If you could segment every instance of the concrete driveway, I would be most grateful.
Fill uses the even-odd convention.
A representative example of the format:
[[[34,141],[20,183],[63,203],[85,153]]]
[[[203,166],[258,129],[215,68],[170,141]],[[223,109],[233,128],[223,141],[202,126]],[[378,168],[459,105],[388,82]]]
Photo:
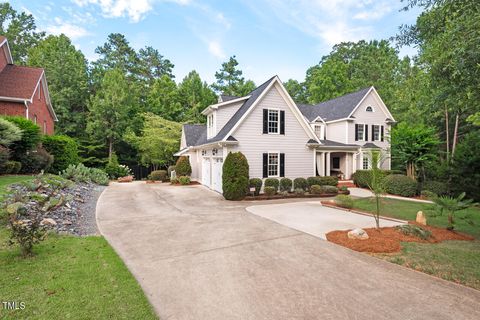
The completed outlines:
[[[304,233],[289,228],[246,212],[245,207],[253,205],[248,202],[226,202],[220,196],[200,186],[183,187],[158,184],[153,185],[138,182],[127,184],[114,183],[104,191],[97,204],[97,217],[100,230],[125,262],[139,282],[161,319],[457,319],[480,319],[480,292],[419,273],[363,254],[357,253]]]
[[[289,227],[326,240],[326,233],[335,230],[345,230],[359,228],[368,228],[375,227],[375,219],[371,216],[357,214],[334,208],[323,206],[319,200],[315,201],[292,203],[257,205],[247,207],[246,210],[254,214],[268,219]],[[397,226],[406,223],[400,220],[396,221],[384,219],[380,219],[380,226],[385,227]]]

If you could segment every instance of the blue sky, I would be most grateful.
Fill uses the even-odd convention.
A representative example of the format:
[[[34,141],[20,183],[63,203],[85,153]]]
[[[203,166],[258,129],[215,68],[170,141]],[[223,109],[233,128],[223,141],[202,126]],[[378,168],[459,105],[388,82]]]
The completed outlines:
[[[11,3],[15,9],[33,14],[40,29],[53,34],[65,33],[90,61],[96,59],[95,48],[105,42],[109,33],[118,32],[124,34],[135,49],[149,45],[157,49],[175,64],[174,73],[178,82],[191,70],[196,69],[203,79],[210,83],[214,81],[214,73],[229,56],[236,55],[246,78],[254,80],[258,85],[276,73],[284,81],[290,78],[302,81],[308,67],[318,63],[322,56],[328,54],[334,44],[339,42],[388,38],[396,33],[400,24],[414,24],[418,11],[398,11],[402,6],[400,0],[247,0],[240,1],[168,0],[14,0]],[[413,54],[415,50],[405,47],[400,54]]]

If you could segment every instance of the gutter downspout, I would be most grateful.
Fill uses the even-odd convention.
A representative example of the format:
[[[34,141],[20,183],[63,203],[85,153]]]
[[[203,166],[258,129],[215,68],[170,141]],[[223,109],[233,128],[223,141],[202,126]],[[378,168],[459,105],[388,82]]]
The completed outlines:
[[[25,99],[24,103],[26,108],[26,118],[29,119],[29,112],[28,103]]]

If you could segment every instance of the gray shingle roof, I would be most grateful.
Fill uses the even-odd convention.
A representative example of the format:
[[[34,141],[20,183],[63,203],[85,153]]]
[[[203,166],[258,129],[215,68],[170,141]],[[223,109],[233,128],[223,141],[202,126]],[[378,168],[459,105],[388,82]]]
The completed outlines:
[[[341,147],[359,147],[359,145],[353,144],[346,144],[330,140],[326,140],[320,140],[323,146]]]
[[[276,76],[274,76],[264,83],[249,93],[250,98],[247,99],[237,111],[228,121],[218,133],[215,137],[207,140],[204,143],[209,143],[221,141],[231,130],[247,111],[250,107],[258,98],[268,86],[272,82]],[[196,143],[198,145],[203,143]],[[206,138],[206,131],[205,136]]]
[[[310,121],[312,121],[319,116],[325,121],[330,121],[340,119],[347,118],[349,115],[362,99],[370,89],[372,87],[368,87],[355,92],[338,97],[315,105],[297,104],[298,107],[304,116]]]
[[[241,98],[237,96],[225,95],[220,95],[220,98],[221,102],[225,102],[236,99]]]
[[[188,147],[197,145],[203,135],[205,135],[205,141],[206,139],[206,134],[207,130],[206,125],[196,124],[184,124],[183,126],[186,142],[186,146]]]
[[[369,142],[367,143],[366,143],[362,146],[365,148],[376,148],[380,149],[381,148],[373,143]]]

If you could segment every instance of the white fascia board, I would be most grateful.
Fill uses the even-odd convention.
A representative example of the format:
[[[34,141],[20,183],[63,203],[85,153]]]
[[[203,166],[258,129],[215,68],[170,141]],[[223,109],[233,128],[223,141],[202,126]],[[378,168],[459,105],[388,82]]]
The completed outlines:
[[[251,96],[249,95],[247,96],[246,96],[234,99],[224,102],[222,102],[210,105],[201,112],[201,114],[206,115],[210,110],[217,109],[222,106],[228,105],[234,103],[249,99]]]

